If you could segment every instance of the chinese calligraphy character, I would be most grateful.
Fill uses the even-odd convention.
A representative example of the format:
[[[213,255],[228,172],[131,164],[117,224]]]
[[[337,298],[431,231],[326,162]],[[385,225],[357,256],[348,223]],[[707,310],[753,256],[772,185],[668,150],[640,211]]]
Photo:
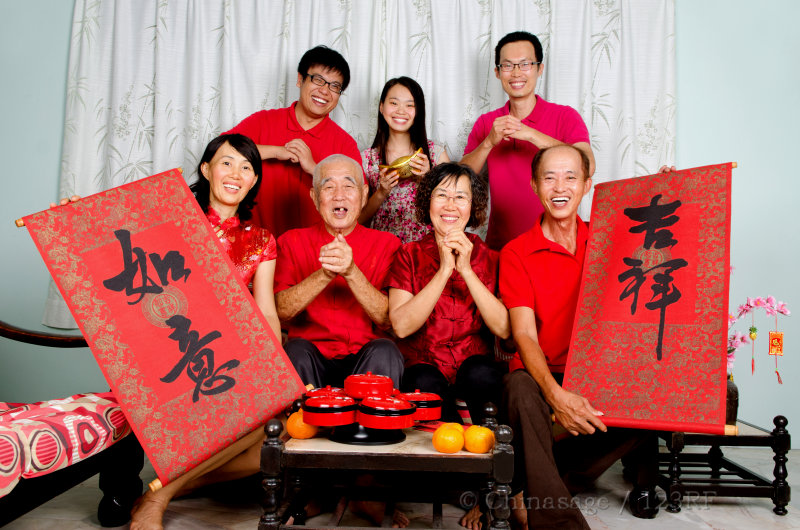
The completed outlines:
[[[680,258],[670,259],[645,270],[642,266],[642,260],[624,256],[623,262],[629,269],[618,275],[619,283],[627,282],[619,298],[620,302],[632,295],[631,315],[635,314],[637,309],[639,290],[645,282],[648,274],[652,273],[652,298],[645,305],[646,310],[660,310],[658,338],[656,348],[657,360],[661,360],[663,352],[663,337],[667,307],[681,299],[681,292],[673,283],[674,279],[671,273],[688,265],[688,261]],[[657,204],[662,195],[658,194],[652,198],[648,206],[637,208],[626,208],[623,213],[630,219],[641,223],[630,228],[629,233],[645,233],[644,249],[650,249],[652,245],[657,249],[672,247],[678,243],[671,231],[666,228],[678,222],[680,218],[674,214],[681,204],[678,200],[665,204]]]
[[[201,338],[197,331],[190,330],[191,320],[181,315],[176,315],[166,320],[166,324],[174,330],[168,337],[177,341],[180,351],[184,352],[184,356],[177,363],[161,380],[166,383],[173,383],[181,374],[185,370],[188,377],[196,383],[191,401],[198,402],[200,394],[214,395],[227,391],[236,384],[235,378],[219,373],[223,371],[229,371],[237,367],[241,362],[236,359],[230,360],[220,366],[215,370],[214,363],[214,351],[206,346],[223,335],[218,331],[212,331]]]
[[[681,293],[677,287],[671,285],[673,280],[672,273],[676,270],[687,266],[688,262],[683,259],[673,259],[662,263],[646,270],[641,269],[642,261],[631,258],[623,258],[624,263],[632,267],[618,276],[619,283],[631,279],[620,296],[620,302],[632,294],[631,315],[635,314],[638,300],[639,289],[645,281],[647,274],[658,269],[664,269],[663,271],[654,273],[652,277],[654,284],[650,287],[654,294],[649,302],[645,303],[645,308],[652,310],[660,310],[659,332],[656,350],[658,360],[662,359],[663,332],[665,321],[666,308],[681,299]]]
[[[663,195],[659,194],[652,198],[649,206],[637,208],[624,208],[624,213],[628,218],[643,223],[628,229],[632,233],[645,233],[644,248],[649,249],[654,243],[656,249],[674,246],[677,242],[673,237],[672,232],[664,228],[674,225],[680,218],[673,214],[681,205],[681,201],[677,200],[670,203],[659,205],[658,202]]]
[[[168,285],[170,278],[173,282],[182,279],[186,282],[192,270],[184,268],[185,261],[182,255],[174,250],[168,251],[163,258],[158,253],[150,253],[149,257],[141,247],[132,247],[130,234],[128,230],[121,229],[114,232],[122,250],[123,270],[118,275],[103,281],[103,285],[110,290],[118,292],[125,291],[126,296],[139,295],[136,299],[128,302],[129,306],[138,303],[148,293],[157,294],[163,292],[163,286]],[[156,274],[160,284],[148,275],[148,256]],[[136,285],[137,271],[140,275],[139,285]]]

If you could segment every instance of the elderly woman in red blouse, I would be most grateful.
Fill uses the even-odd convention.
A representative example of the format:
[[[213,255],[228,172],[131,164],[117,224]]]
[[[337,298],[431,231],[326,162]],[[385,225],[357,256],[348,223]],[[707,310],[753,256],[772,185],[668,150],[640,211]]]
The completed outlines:
[[[494,360],[494,337],[507,338],[510,334],[508,311],[497,296],[499,254],[488,247],[478,236],[464,231],[468,227],[478,227],[485,221],[488,198],[487,183],[470,168],[454,163],[443,163],[434,168],[420,180],[416,201],[416,214],[420,223],[432,225],[434,230],[418,241],[407,243],[398,252],[385,284],[389,289],[389,317],[407,363],[400,388],[405,391],[419,390],[438,393],[443,399],[443,420],[457,421],[454,398],[463,399],[468,405],[473,422],[479,423],[483,406],[488,401],[499,402],[503,376],[508,367]]]

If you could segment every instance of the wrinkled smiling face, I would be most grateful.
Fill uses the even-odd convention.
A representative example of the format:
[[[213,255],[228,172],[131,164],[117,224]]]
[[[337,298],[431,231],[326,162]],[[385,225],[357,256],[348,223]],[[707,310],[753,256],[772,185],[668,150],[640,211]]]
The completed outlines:
[[[345,161],[328,163],[323,169],[318,187],[310,190],[312,198],[329,232],[333,234],[340,232],[347,236],[355,227],[362,209],[366,202],[368,194],[368,188],[363,185],[363,177],[355,171],[354,165]]]
[[[248,159],[226,142],[216,152],[210,162],[202,163],[201,170],[202,176],[208,180],[210,185],[210,192],[209,203],[211,207],[218,211],[225,207],[237,207],[256,183],[257,179],[254,169]]]
[[[544,155],[540,163],[539,174],[532,182],[532,187],[544,207],[545,215],[557,220],[567,219],[577,216],[578,208],[582,199],[591,189],[592,182],[590,178],[584,179],[580,154],[570,147],[563,146],[549,149]]]
[[[470,178],[462,175],[457,180],[451,177],[442,181],[432,192],[429,211],[432,225],[436,234],[442,237],[451,231],[463,231],[467,226],[471,213],[471,204],[472,198]]]

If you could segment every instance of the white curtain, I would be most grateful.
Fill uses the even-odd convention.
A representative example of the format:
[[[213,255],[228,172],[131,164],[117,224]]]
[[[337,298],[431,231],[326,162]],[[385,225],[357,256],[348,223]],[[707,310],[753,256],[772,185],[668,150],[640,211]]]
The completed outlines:
[[[375,131],[379,94],[386,80],[403,74],[417,79],[426,93],[429,136],[445,144],[452,159],[459,160],[473,123],[480,114],[501,106],[507,101],[493,70],[495,43],[509,31],[526,30],[539,36],[544,46],[544,76],[537,90],[546,100],[572,106],[581,113],[590,131],[597,164],[595,183],[653,173],[663,164],[674,162],[675,100],[674,0],[222,0],[76,0],[69,64],[60,195],[87,195],[181,165],[188,183],[195,179],[195,166],[207,141],[257,110],[287,106],[297,98],[296,67],[303,52],[320,43],[340,51],[350,63],[352,81],[331,117],[353,136],[362,149],[370,145]],[[58,308],[45,317],[45,324],[59,323]],[[590,197],[581,206],[581,217],[589,218]]]

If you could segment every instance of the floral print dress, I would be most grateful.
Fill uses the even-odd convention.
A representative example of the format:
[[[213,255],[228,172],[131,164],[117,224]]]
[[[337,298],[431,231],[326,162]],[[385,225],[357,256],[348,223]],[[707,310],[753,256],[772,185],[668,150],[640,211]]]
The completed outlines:
[[[417,189],[417,184],[412,177],[400,180],[376,211],[371,220],[369,226],[374,229],[390,232],[400,238],[403,243],[419,240],[431,231],[431,227],[417,222],[415,216],[415,201]],[[379,185],[380,172],[379,165],[383,163],[379,158],[379,152],[377,148],[368,148],[362,152],[363,167],[368,182],[371,196],[375,192]],[[431,167],[437,165],[445,148],[429,139],[428,146],[431,156]]]

